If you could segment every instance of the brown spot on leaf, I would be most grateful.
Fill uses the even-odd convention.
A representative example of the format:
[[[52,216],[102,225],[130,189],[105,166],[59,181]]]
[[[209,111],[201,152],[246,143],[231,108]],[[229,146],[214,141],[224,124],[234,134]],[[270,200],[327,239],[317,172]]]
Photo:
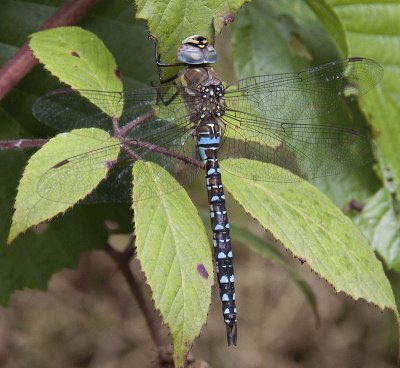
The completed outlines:
[[[348,60],[351,62],[355,62],[362,61],[365,59],[362,57],[350,57]]]
[[[111,170],[115,164],[116,164],[117,160],[109,160],[111,161],[106,161],[105,166],[107,170]]]
[[[301,257],[298,258],[301,264],[303,264],[307,262],[307,260],[305,258]]]
[[[57,168],[61,167],[70,162],[68,159],[66,159],[64,160],[59,162],[53,166],[53,168]]]
[[[71,53],[70,54],[75,57],[80,58],[79,52],[78,54],[76,51],[71,51]]]
[[[234,17],[233,13],[228,13],[224,15],[220,18],[222,18],[222,23],[223,21],[224,26],[226,26],[230,23],[234,21]]]
[[[357,130],[350,128],[345,128],[345,130],[348,134],[356,136],[359,136],[360,134]]]
[[[357,201],[358,200],[352,199],[349,205],[351,209],[355,211],[360,212],[363,210],[364,206],[364,204]]]
[[[114,70],[114,73],[117,79],[120,80],[121,78],[121,73],[119,69],[118,68]]]
[[[119,228],[119,224],[116,222],[110,219],[106,219],[104,222],[104,224],[107,230],[114,231],[118,230]]]
[[[204,265],[202,264],[198,264],[197,267],[197,271],[200,275],[202,278],[207,279],[208,279],[209,275]]]
[[[34,226],[33,229],[37,234],[41,234],[49,227],[49,223],[46,221],[44,221]]]

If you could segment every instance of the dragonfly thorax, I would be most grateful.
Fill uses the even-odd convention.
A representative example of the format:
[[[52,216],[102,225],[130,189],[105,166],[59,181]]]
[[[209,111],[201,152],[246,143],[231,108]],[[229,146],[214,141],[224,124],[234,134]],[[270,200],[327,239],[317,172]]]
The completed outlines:
[[[184,88],[182,96],[184,99],[191,114],[191,120],[196,123],[200,120],[223,116],[225,109],[225,102],[224,100],[225,88],[222,82],[215,72],[211,67],[193,67],[185,70],[181,76],[181,83]]]
[[[223,115],[225,111],[224,98],[224,93],[225,89],[222,83],[217,85],[203,86],[200,90],[202,101],[200,105],[200,119],[207,119],[215,116],[219,117]]]

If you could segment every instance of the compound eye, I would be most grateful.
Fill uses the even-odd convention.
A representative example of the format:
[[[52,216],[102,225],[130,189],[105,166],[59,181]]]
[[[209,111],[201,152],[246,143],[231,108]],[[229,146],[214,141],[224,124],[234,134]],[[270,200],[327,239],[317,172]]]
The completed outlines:
[[[177,52],[177,56],[178,60],[187,64],[203,64],[204,62],[204,49],[201,49],[196,46],[188,45],[189,44],[184,44],[179,47],[179,48]]]
[[[211,45],[207,45],[204,50],[204,54],[205,62],[210,63],[215,63],[217,60],[217,53],[213,46]]]

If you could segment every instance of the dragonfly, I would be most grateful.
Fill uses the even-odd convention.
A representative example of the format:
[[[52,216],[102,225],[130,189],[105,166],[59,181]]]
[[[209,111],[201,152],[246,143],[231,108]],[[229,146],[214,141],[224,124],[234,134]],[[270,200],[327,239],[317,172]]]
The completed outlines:
[[[127,193],[130,169],[138,160],[155,162],[166,170],[157,172],[152,178],[137,176],[134,180],[150,180],[145,190],[132,200],[143,200],[160,195],[153,184],[163,180],[164,173],[171,173],[177,179],[176,183],[164,188],[161,195],[178,189],[192,181],[200,170],[205,172],[216,268],[228,345],[237,345],[237,318],[232,245],[222,175],[225,170],[236,176],[267,182],[293,182],[332,175],[353,169],[373,160],[373,147],[368,137],[349,127],[328,126],[317,122],[319,117],[329,115],[344,103],[368,92],[378,84],[383,74],[383,69],[377,62],[361,57],[353,57],[335,61],[300,72],[250,77],[225,85],[212,66],[218,58],[213,42],[200,34],[185,38],[177,51],[178,63],[167,64],[161,61],[155,39],[155,58],[159,69],[160,85],[155,87],[119,92],[58,90],[51,92],[37,100],[33,108],[34,117],[46,124],[64,130],[94,126],[105,129],[118,138],[121,152],[117,161],[112,164],[103,188],[96,191],[94,195],[106,192],[111,193],[108,199],[112,201],[121,200],[121,193]],[[64,189],[61,182],[65,176],[76,176],[76,186],[80,185],[82,174],[93,169],[93,162],[106,155],[111,146],[105,145],[95,150],[75,155],[49,168],[40,179],[37,190],[42,197],[55,201],[59,199],[50,188]],[[119,117],[109,116],[95,106],[123,104],[123,114]],[[167,79],[162,78],[161,68],[183,66],[179,73]],[[258,161],[270,163],[269,169],[262,172],[251,170],[252,163]],[[224,166],[225,158],[245,158],[236,165]],[[63,193],[62,198],[68,201],[68,193]]]

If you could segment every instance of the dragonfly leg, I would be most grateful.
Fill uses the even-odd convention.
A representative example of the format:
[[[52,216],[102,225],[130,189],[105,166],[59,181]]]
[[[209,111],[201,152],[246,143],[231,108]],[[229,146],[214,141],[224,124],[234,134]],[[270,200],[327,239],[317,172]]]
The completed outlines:
[[[175,79],[176,79],[177,75],[174,76],[166,79],[163,79],[162,74],[162,68],[166,67],[170,67],[185,66],[186,64],[181,62],[177,63],[165,63],[161,62],[161,56],[158,51],[158,42],[157,38],[153,36],[149,33],[148,36],[154,43],[154,49],[156,64],[158,69],[159,79],[161,84],[169,82]]]
[[[120,132],[120,128],[118,119],[117,118],[113,116],[112,118],[113,130],[114,135],[118,136]]]
[[[215,42],[215,36],[216,32],[215,27],[215,20],[213,16],[211,26],[211,44],[214,48]]]
[[[168,106],[170,104],[176,99],[179,94],[179,90],[177,89],[175,93],[167,100],[165,100],[159,88],[157,90],[157,102],[161,101],[162,102],[164,106]],[[175,83],[174,85],[176,86]]]
[[[159,71],[159,80],[160,84],[165,84],[170,82],[176,80],[176,79],[178,76],[178,74],[176,74],[168,78],[164,79],[163,79],[160,73],[160,68]]]

